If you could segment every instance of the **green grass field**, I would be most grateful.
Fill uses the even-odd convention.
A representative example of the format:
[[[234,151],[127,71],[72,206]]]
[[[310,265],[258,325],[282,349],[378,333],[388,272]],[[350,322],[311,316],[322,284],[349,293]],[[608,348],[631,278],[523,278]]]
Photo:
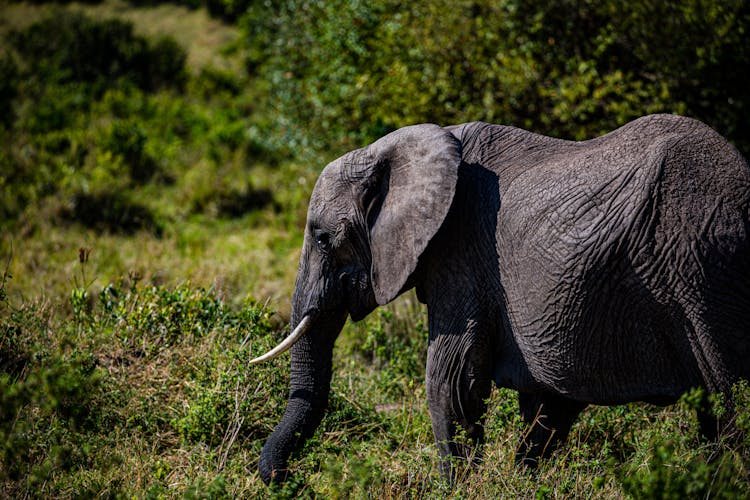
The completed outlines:
[[[256,472],[260,448],[283,413],[288,387],[288,356],[254,367],[246,362],[284,338],[309,196],[320,169],[344,150],[307,150],[277,126],[265,89],[246,73],[240,29],[210,18],[206,12],[173,5],[140,6],[109,0],[100,4],[0,4],[0,80],[16,84],[0,88],[0,101],[10,94],[8,118],[0,127],[0,498],[743,498],[750,493],[750,472],[746,448],[728,442],[706,443],[699,438],[694,410],[699,395],[690,394],[674,407],[658,408],[643,404],[585,410],[567,444],[533,474],[514,466],[515,448],[523,429],[513,391],[492,391],[482,464],[472,469],[461,468],[457,483],[449,486],[440,478],[425,395],[426,311],[411,292],[357,324],[348,323],[336,344],[330,409],[316,434],[290,461],[295,477],[281,488],[267,489]],[[64,51],[75,43],[66,30],[102,43],[117,35],[123,61],[115,68],[107,58],[96,70],[105,80],[75,76],[97,60],[96,52]],[[14,39],[51,15],[61,34],[52,39],[50,24],[40,36]],[[113,18],[133,22],[133,33],[113,25],[100,32],[97,24]],[[750,390],[742,385],[737,392],[746,409]],[[165,71],[182,53],[184,65]],[[155,41],[168,34],[178,47]],[[750,428],[746,411],[737,425]],[[69,13],[84,12],[92,25]]]

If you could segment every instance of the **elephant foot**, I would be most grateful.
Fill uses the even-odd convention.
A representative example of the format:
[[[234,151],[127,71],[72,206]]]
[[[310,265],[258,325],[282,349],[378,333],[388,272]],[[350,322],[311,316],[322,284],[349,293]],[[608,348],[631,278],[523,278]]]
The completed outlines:
[[[454,483],[461,472],[479,466],[483,461],[483,454],[482,447],[484,439],[484,427],[478,424],[473,424],[464,429],[466,441],[458,441],[454,440],[437,442],[440,456],[440,471],[443,478],[450,483]]]

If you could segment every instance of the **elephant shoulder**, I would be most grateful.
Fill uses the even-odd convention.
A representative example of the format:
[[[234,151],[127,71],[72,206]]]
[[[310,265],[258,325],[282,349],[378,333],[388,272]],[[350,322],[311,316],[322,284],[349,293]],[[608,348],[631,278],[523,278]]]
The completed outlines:
[[[575,142],[549,137],[512,126],[487,123],[478,121],[452,126],[446,128],[460,141],[462,148],[462,160],[466,163],[481,165],[498,174],[510,168],[518,168],[522,170],[539,162],[552,155],[575,148]]]

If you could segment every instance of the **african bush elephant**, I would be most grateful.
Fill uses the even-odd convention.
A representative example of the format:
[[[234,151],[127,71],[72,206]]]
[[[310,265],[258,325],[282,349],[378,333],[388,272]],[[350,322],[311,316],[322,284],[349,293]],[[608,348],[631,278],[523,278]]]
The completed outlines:
[[[694,386],[731,397],[729,389],[736,380],[750,377],[750,168],[741,154],[715,131],[693,119],[669,115],[645,116],[599,138],[581,142],[558,140],[511,127],[477,122],[444,128],[428,124],[405,127],[330,163],[322,172],[312,193],[293,302],[290,337],[259,361],[291,348],[291,389],[285,413],[262,450],[258,468],[264,482],[285,480],[290,452],[312,434],[321,421],[329,394],[333,345],[348,314],[355,322],[412,287],[428,310],[429,342],[426,366],[426,386],[432,425],[445,473],[450,474],[450,457],[464,457],[469,449],[453,440],[461,426],[469,438],[481,443],[486,402],[492,383],[519,391],[520,412],[532,429],[520,445],[518,459],[532,465],[563,439],[586,404],[613,405],[637,400],[669,405]],[[712,435],[720,425],[705,411],[698,416],[704,434]]]

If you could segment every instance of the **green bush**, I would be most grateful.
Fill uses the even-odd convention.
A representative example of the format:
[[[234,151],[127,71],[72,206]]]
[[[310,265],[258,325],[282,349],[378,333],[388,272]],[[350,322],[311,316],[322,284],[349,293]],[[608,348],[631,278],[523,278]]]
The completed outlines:
[[[217,217],[240,217],[250,212],[260,210],[269,207],[279,207],[275,204],[273,195],[270,190],[262,188],[255,189],[248,186],[238,188],[228,186],[224,188],[214,189],[192,199],[192,211],[201,212]]]
[[[687,498],[745,498],[750,492],[747,481],[748,475],[747,465],[743,465],[741,457],[733,453],[723,453],[714,459],[698,456],[690,458],[683,455],[667,442],[656,445],[645,467],[637,468],[632,466],[624,469],[619,476],[625,491],[635,499],[670,499],[677,500]]]
[[[270,83],[269,107],[283,110],[275,119],[276,129],[301,145],[342,150],[368,142],[395,128],[417,122],[448,124],[477,120],[499,122],[565,138],[583,139],[607,132],[640,115],[658,111],[686,113],[704,120],[732,140],[747,154],[750,150],[747,115],[750,92],[743,75],[750,71],[750,57],[744,35],[750,28],[750,6],[742,1],[692,0],[688,2],[650,2],[490,1],[386,2],[301,2],[290,0],[277,4],[271,17],[264,5],[253,5],[242,19],[253,74]]]
[[[110,285],[90,296],[85,286],[76,288],[71,296],[84,298],[86,314],[59,315],[60,306],[43,310],[25,305],[19,309],[5,302],[0,310],[0,493],[6,498],[27,494],[34,497],[101,496],[141,496],[146,491],[165,492],[165,477],[176,470],[170,459],[195,443],[227,461],[248,447],[258,449],[274,424],[284,403],[287,380],[281,363],[273,362],[248,372],[247,362],[254,355],[249,349],[266,350],[278,341],[278,335],[269,324],[270,313],[251,302],[235,308],[227,305],[213,292],[184,285],[175,288]],[[192,498],[231,496],[214,460],[206,459],[215,479],[209,481],[193,476],[182,487],[182,494]],[[128,479],[134,468],[143,466],[144,482],[138,485]],[[145,442],[150,454],[132,462],[134,449]]]
[[[85,87],[81,87],[77,83],[66,82],[58,85],[45,86],[44,91],[34,95],[33,101],[26,101],[22,107],[16,129],[26,131],[32,134],[42,134],[74,128],[80,125],[85,116],[85,112],[90,103]]]
[[[28,366],[22,378],[13,378],[5,373],[0,373],[0,450],[1,459],[0,481],[10,480],[15,481],[26,479],[38,484],[47,480],[53,469],[70,471],[86,463],[88,454],[85,433],[98,431],[99,422],[95,400],[99,397],[100,375],[91,357],[73,352],[73,356],[43,360]]]
[[[73,81],[89,85],[94,91],[99,92],[121,80],[128,82],[145,90],[152,90],[168,86],[181,87],[184,83],[186,53],[171,39],[164,38],[151,43],[144,38],[134,34],[132,24],[116,19],[97,21],[81,13],[68,10],[58,10],[54,15],[33,24],[24,30],[11,33],[9,39],[13,48],[22,58],[26,66],[25,72],[44,85],[54,82],[61,83]]]
[[[146,150],[147,135],[143,127],[136,121],[131,120],[127,121],[117,120],[112,123],[103,145],[107,150],[122,157],[128,171],[129,178],[138,183],[145,183],[157,173],[158,165],[156,161]]]
[[[143,228],[158,234],[162,229],[152,208],[141,202],[131,188],[151,182],[166,183],[172,181],[156,158],[171,158],[164,154],[167,140],[150,141],[149,137],[160,120],[154,111],[153,99],[146,93],[165,88],[181,90],[186,80],[185,52],[173,39],[163,38],[152,41],[134,34],[132,24],[114,19],[99,21],[72,10],[56,9],[52,15],[6,36],[8,52],[0,61],[0,115],[8,133],[0,135],[0,226],[13,227],[24,211],[30,228],[35,226],[38,211],[45,211],[45,201],[54,198],[55,213],[65,220],[73,220],[100,231],[131,233]],[[168,126],[185,127],[175,118]],[[147,128],[144,120],[154,118]]]
[[[150,209],[141,203],[132,200],[128,193],[110,190],[92,193],[78,192],[73,194],[68,204],[62,206],[58,214],[64,221],[79,223],[86,227],[102,232],[132,234],[140,230],[146,230],[158,236],[162,234],[163,228]]]
[[[142,290],[127,291],[119,287],[110,285],[102,291],[99,297],[104,311],[102,319],[116,323],[119,327],[117,331],[117,338],[126,346],[141,350],[145,346],[149,346],[149,350],[141,353],[150,356],[181,342],[189,342],[206,335],[214,328],[219,328],[228,324],[238,324],[238,318],[243,316],[234,313],[217,297],[209,291],[182,286],[174,289],[159,287],[147,287]]]

